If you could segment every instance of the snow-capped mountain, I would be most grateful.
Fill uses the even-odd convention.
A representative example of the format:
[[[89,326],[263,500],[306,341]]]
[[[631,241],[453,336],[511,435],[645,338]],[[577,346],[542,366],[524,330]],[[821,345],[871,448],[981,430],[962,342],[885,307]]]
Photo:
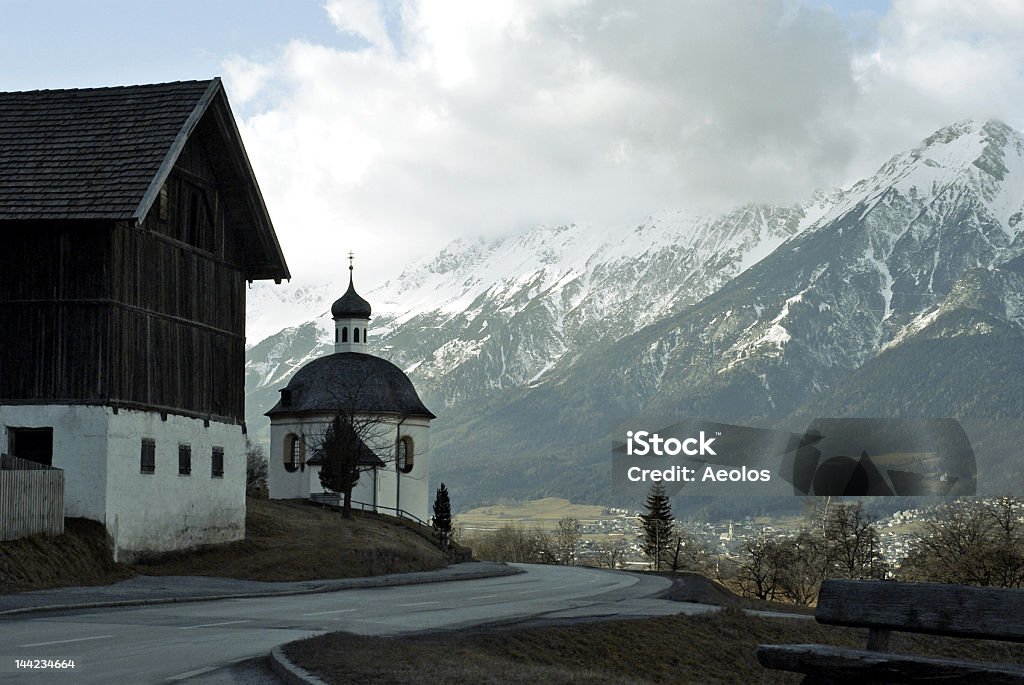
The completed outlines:
[[[940,130],[917,148],[889,160],[874,177],[856,184],[814,225],[701,303],[661,322],[644,333],[644,344],[629,339],[625,344],[641,351],[653,344],[655,353],[640,352],[623,368],[630,387],[641,388],[645,406],[652,401],[678,406],[677,392],[686,387],[703,387],[706,399],[690,404],[693,411],[752,416],[782,416],[878,353],[951,291],[954,283],[970,268],[990,268],[1020,253],[1021,213],[1024,208],[1024,137],[998,121],[981,124],[966,122]],[[743,402],[725,388],[743,393]]]
[[[540,383],[546,375],[588,347],[605,345],[704,297],[814,222],[836,198],[822,193],[806,205],[784,208],[750,205],[713,219],[676,212],[654,216],[637,225],[618,230],[577,225],[537,228],[513,238],[491,241],[459,240],[366,295],[375,309],[370,331],[373,349],[408,371],[433,404],[443,407],[499,389]],[[333,298],[326,287],[300,292],[305,301],[293,309],[319,312],[315,319],[284,329],[247,350],[247,386],[250,423],[259,430],[258,407],[271,406],[274,394],[300,365],[331,350],[333,328],[327,311]],[[264,295],[276,307],[285,304]]]
[[[576,226],[537,229],[505,241],[456,243],[367,296],[379,313],[370,334],[378,351],[408,370],[439,416],[433,436],[433,476],[444,480],[463,506],[499,497],[568,496],[578,500],[608,501],[608,439],[615,423],[626,417],[695,417],[782,425],[828,409],[831,414],[990,416],[993,397],[1010,411],[1024,412],[1024,387],[1004,382],[1024,360],[1024,297],[1019,274],[1024,245],[1024,136],[1007,125],[991,122],[963,122],[941,129],[912,150],[894,156],[871,177],[800,206],[786,208],[746,207],[717,218],[691,217],[683,213],[659,215],[625,231]],[[287,330],[250,350],[249,408],[258,411],[298,362],[322,351],[316,323]],[[984,387],[1003,380],[997,391]]]
[[[536,387],[462,414],[457,425],[441,424],[436,439],[453,456],[439,467],[437,476],[449,483],[472,482],[474,500],[500,491],[513,498],[560,493],[607,502],[607,447],[612,428],[623,419],[702,417],[723,421],[749,421],[803,429],[808,414],[880,416],[894,415],[988,417],[995,407],[982,399],[992,396],[1019,416],[1024,412],[1024,385],[1010,382],[1024,357],[1019,315],[1012,314],[1019,300],[1005,264],[1021,255],[1024,201],[1024,137],[1000,122],[963,123],[940,130],[914,150],[895,156],[873,176],[845,191],[818,221],[696,304],[682,308],[604,348],[590,349]],[[987,274],[986,298],[961,296],[969,284]],[[978,331],[986,345],[963,346],[965,331]],[[986,302],[991,315],[972,323],[978,314],[969,302]],[[931,329],[929,316],[940,310],[957,316],[933,318],[945,326]],[[900,364],[878,375],[879,364],[899,358]],[[529,426],[528,440],[514,435],[515,426]]]

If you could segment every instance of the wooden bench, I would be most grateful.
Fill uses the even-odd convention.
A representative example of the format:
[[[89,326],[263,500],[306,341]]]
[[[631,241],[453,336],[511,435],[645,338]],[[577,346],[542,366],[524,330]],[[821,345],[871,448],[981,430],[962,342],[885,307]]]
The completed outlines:
[[[822,624],[870,628],[865,650],[819,645],[758,645],[757,658],[767,668],[807,674],[803,684],[894,682],[1024,684],[1024,667],[1018,665],[896,654],[888,652],[890,633],[896,631],[1024,643],[1024,590],[885,581],[826,580],[821,587],[815,617]]]
[[[321,506],[341,507],[341,498],[339,493],[325,493],[311,493],[309,497],[310,501]]]

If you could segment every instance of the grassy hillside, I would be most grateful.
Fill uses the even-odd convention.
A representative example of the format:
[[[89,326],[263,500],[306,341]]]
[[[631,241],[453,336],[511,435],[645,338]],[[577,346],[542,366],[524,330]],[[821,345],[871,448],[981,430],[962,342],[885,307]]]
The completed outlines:
[[[247,500],[246,537],[243,541],[183,552],[161,555],[131,566],[112,563],[106,533],[98,522],[75,519],[67,519],[65,535],[55,537],[37,536],[21,540],[0,543],[0,593],[74,585],[108,584],[135,575],[203,575],[267,581],[291,581],[353,577],[443,568],[448,561],[422,530],[390,517],[355,512],[350,520],[331,510],[319,508],[304,501],[273,501],[251,498]]]

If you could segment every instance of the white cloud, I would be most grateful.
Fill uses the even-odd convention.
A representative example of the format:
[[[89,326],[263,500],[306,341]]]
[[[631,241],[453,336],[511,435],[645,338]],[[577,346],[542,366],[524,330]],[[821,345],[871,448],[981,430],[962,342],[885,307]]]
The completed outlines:
[[[235,57],[224,65],[231,101],[244,103],[243,134],[292,269],[299,282],[322,281],[333,268],[342,273],[344,253],[357,250],[364,279],[371,283],[394,277],[410,259],[457,235],[501,234],[541,222],[628,222],[665,207],[715,207],[750,199],[786,202],[873,171],[884,158],[954,119],[997,115],[1018,126],[1024,89],[1021,6],[1007,2],[895,2],[866,50],[850,41],[850,26],[831,8],[789,0],[735,2],[588,0],[406,1],[385,11],[369,0],[331,0],[324,9],[337,29],[366,39],[368,47],[347,50],[295,41],[270,60]]]
[[[864,161],[914,144],[934,129],[963,118],[999,118],[1016,127],[1024,129],[1024,4],[1002,0],[975,0],[969,3],[946,0],[897,0],[879,24],[877,45],[854,59],[854,74],[860,90],[856,108],[848,114],[858,133]],[[863,162],[854,168],[859,174],[872,171]]]
[[[375,47],[389,51],[392,47],[381,8],[374,0],[329,0],[325,5],[325,9],[331,22],[339,31],[362,38]]]

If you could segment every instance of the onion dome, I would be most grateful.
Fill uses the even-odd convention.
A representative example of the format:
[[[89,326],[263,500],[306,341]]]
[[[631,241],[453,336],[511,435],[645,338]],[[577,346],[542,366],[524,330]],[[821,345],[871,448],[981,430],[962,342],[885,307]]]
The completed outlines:
[[[357,293],[354,288],[351,272],[352,268],[350,265],[350,282],[347,290],[343,296],[334,302],[331,309],[332,317],[335,319],[356,318],[369,319],[371,314],[371,305]]]

